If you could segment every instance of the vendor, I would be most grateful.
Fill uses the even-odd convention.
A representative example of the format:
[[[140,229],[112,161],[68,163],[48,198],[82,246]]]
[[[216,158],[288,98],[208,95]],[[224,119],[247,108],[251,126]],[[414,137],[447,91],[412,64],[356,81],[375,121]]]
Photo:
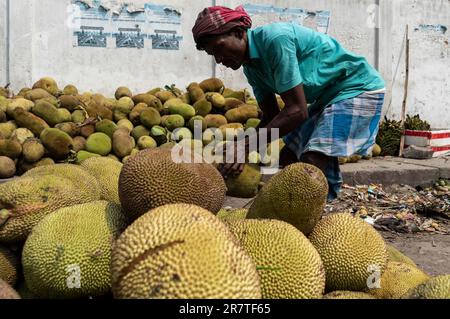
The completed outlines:
[[[366,59],[347,50],[337,41],[331,37],[294,23],[275,23],[252,29],[252,20],[241,5],[234,10],[226,7],[217,6],[204,9],[199,15],[192,31],[197,48],[214,57],[216,62],[234,70],[243,67],[244,73],[264,114],[259,128],[278,129],[286,144],[280,155],[280,165],[283,167],[300,161],[314,165],[322,170],[329,182],[329,200],[337,198],[343,181],[339,166],[338,158],[356,155],[366,156],[371,154],[379,128],[385,93],[385,82],[377,71],[368,63]],[[226,179],[230,174],[242,172],[243,163],[228,163],[221,165],[220,170]],[[276,95],[280,95],[286,105],[281,111],[278,105]]]

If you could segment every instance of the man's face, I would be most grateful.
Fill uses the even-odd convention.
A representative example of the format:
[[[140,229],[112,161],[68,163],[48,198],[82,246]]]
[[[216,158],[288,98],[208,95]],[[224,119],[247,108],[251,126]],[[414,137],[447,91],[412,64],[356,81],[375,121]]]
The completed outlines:
[[[214,56],[217,64],[221,64],[225,66],[234,70],[238,70],[242,66],[246,60],[246,42],[245,37],[241,39],[234,34],[227,34],[210,38],[205,42],[204,47],[207,54]]]

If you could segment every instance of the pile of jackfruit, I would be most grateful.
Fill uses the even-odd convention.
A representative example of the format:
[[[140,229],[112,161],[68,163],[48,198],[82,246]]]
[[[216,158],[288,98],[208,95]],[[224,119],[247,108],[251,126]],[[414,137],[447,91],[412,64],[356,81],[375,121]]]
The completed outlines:
[[[398,251],[386,244],[381,235],[367,222],[350,214],[323,215],[328,193],[328,183],[323,173],[314,166],[298,163],[286,167],[258,189],[256,196],[248,209],[224,209],[227,186],[222,176],[213,164],[173,162],[171,148],[152,148],[143,150],[123,163],[108,157],[90,157],[76,165],[63,163],[32,168],[22,176],[0,185],[0,298],[59,299],[115,298],[125,299],[299,299],[450,298],[450,276],[431,277]],[[241,187],[253,187],[251,181]]]
[[[133,93],[128,87],[119,87],[112,98],[97,93],[81,92],[73,85],[67,85],[61,90],[54,79],[46,77],[33,84],[31,88],[24,88],[15,95],[8,88],[0,88],[0,180],[23,174],[32,168],[55,163],[79,163],[90,157],[107,156],[117,161],[124,162],[142,150],[160,147],[170,147],[179,142],[186,146],[200,148],[218,139],[216,131],[221,131],[223,140],[229,140],[246,129],[258,127],[262,114],[256,101],[246,90],[236,91],[226,88],[221,80],[216,78],[207,79],[199,83],[190,83],[184,92],[173,85],[162,88],[155,88],[143,93]],[[195,128],[201,133],[194,137]]]

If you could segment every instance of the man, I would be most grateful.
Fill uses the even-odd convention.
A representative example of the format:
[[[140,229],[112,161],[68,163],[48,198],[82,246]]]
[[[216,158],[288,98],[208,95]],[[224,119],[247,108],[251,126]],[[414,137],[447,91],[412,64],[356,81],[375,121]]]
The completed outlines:
[[[371,154],[378,132],[384,100],[385,84],[379,73],[369,65],[365,58],[345,50],[336,40],[326,35],[293,23],[275,23],[251,30],[252,20],[241,6],[234,10],[223,7],[208,7],[199,14],[192,31],[197,48],[215,57],[216,62],[236,71],[242,66],[264,116],[259,128],[278,129],[286,144],[280,156],[280,166],[286,166],[299,161],[315,165],[323,171],[329,183],[329,200],[336,199],[342,184],[342,177],[339,167],[338,158],[358,154],[363,156]],[[221,165],[220,169],[225,178],[237,171],[242,172],[242,163]],[[275,94],[279,94],[285,104],[285,108],[280,111]]]

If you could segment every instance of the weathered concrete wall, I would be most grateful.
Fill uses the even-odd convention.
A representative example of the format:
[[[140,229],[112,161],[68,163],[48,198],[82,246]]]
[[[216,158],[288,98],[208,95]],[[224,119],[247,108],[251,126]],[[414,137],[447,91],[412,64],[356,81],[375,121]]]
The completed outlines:
[[[217,1],[211,0],[190,1],[182,0],[129,0],[136,4],[147,3],[169,5],[182,11],[182,39],[180,50],[154,50],[148,47],[143,49],[121,48],[95,48],[73,47],[73,30],[67,22],[70,18],[68,7],[70,0],[10,0],[11,21],[10,74],[13,89],[29,86],[42,76],[51,76],[57,79],[61,86],[71,83],[76,84],[82,91],[91,90],[111,95],[116,87],[127,84],[134,91],[145,91],[155,86],[174,84],[183,87],[192,81],[199,81],[212,75],[224,78],[227,85],[234,88],[249,87],[241,71],[233,72],[214,65],[211,57],[196,50],[192,39],[191,28],[199,11],[205,7],[216,4],[234,7],[240,4],[251,2],[232,0]],[[369,62],[380,71],[387,83],[388,94],[385,110],[389,117],[399,118],[403,96],[404,70],[404,32],[406,23],[410,25],[411,47],[411,63],[408,105],[408,113],[419,113],[435,127],[450,127],[450,104],[448,100],[450,89],[450,72],[449,31],[442,33],[419,27],[421,24],[450,26],[450,0],[421,1],[413,0],[306,0],[259,0],[251,4],[264,4],[279,7],[301,8],[312,11],[321,10],[331,10],[331,22],[328,33],[350,50],[365,56]],[[6,81],[6,0],[0,0],[0,85]],[[380,15],[378,22],[374,16],[378,4]]]
[[[410,69],[407,105],[407,113],[420,114],[422,118],[430,122],[434,128],[450,128],[450,122],[450,1],[425,1],[403,0],[401,1],[393,1],[393,14],[395,18],[391,29],[393,46],[392,55],[392,70],[393,75],[392,100],[386,107],[389,116],[400,119],[404,94],[405,72],[405,33],[406,25],[409,24],[410,48]],[[447,28],[445,32],[424,27],[420,25],[430,25],[434,26],[441,25]]]

